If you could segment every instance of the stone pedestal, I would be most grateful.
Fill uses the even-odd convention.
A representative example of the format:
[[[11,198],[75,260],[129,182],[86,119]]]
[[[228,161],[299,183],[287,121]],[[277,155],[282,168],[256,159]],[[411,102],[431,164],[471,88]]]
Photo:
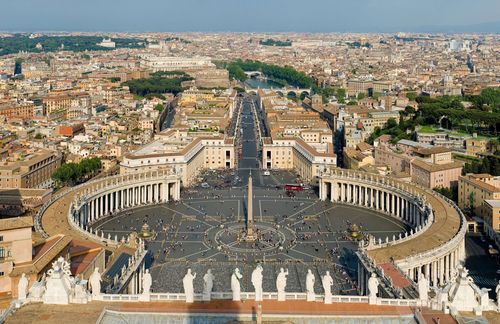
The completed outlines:
[[[325,294],[324,303],[327,304],[332,304],[332,295],[330,294]]]
[[[203,293],[202,296],[202,300],[205,301],[210,301],[211,299],[211,293]]]
[[[150,295],[149,293],[144,293],[139,295],[139,301],[144,302],[149,302],[151,300]]]
[[[286,296],[285,292],[278,292],[278,301],[286,301]]]
[[[307,293],[307,297],[306,298],[307,302],[311,302],[315,301],[316,297],[316,294],[314,293]]]
[[[375,295],[374,297],[370,296],[369,297],[369,304],[372,305],[377,305],[378,303],[378,299]]]
[[[65,281],[63,277],[52,277],[47,279],[47,284],[46,291],[43,297],[43,302],[46,304],[51,304],[68,305],[70,301],[71,288]]]

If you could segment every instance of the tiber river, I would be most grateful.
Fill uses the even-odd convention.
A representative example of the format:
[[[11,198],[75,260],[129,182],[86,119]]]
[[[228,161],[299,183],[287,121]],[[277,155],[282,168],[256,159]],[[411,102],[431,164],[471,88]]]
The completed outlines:
[[[272,88],[276,89],[281,88],[281,86],[271,80],[265,80],[254,78],[249,78],[244,82],[247,86],[255,89],[259,88],[264,89],[268,89]]]

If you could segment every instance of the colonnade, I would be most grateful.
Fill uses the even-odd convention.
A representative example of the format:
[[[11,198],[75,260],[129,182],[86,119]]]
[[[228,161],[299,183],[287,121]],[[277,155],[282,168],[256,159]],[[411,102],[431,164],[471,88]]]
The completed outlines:
[[[442,255],[420,260],[418,265],[413,265],[406,269],[406,267],[402,269],[411,280],[417,282],[421,274],[424,274],[432,286],[442,285],[453,279],[456,274],[455,270],[460,263],[465,259],[465,245],[464,240],[454,249]]]
[[[426,202],[424,189],[416,190],[410,186],[386,177],[348,170],[334,169],[320,177],[319,195],[321,200],[328,200],[332,202],[351,204],[387,214],[400,219],[413,228],[414,231],[427,229],[434,221],[435,216],[432,206]],[[421,254],[404,256],[401,260],[391,259],[395,266],[401,270],[409,279],[417,282],[422,273],[434,286],[445,284],[454,277],[456,268],[465,258],[465,243],[461,230],[458,234],[438,247]],[[390,245],[396,245],[400,242],[395,239]],[[457,217],[463,217],[457,207]],[[452,202],[443,201],[444,205],[448,203],[456,207]],[[402,241],[407,242],[411,235],[407,240],[406,236]],[[368,275],[368,271],[359,271]],[[414,244],[418,244],[417,238]],[[386,244],[380,247],[390,246]],[[367,278],[362,278],[360,282]]]
[[[129,208],[146,205],[178,200],[180,199],[180,179],[167,179],[159,177],[155,179],[148,178],[138,179],[131,183],[112,184],[90,193],[78,202],[73,212],[73,219],[81,228],[96,221],[100,218]]]
[[[320,200],[329,200],[332,202],[339,202],[353,204],[361,207],[365,207],[377,211],[390,214],[395,217],[399,218],[405,222],[416,227],[424,225],[426,216],[422,209],[418,204],[416,197],[402,191],[396,191],[395,188],[380,186],[375,186],[367,183],[338,179],[329,181],[324,179],[320,183]]]

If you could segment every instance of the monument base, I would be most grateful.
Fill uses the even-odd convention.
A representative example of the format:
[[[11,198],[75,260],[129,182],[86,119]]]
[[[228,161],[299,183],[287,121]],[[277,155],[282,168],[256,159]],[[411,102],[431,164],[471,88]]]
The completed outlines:
[[[255,235],[251,234],[246,234],[248,235],[245,235],[243,239],[245,240],[243,241],[249,242],[253,242],[257,240],[257,237]]]

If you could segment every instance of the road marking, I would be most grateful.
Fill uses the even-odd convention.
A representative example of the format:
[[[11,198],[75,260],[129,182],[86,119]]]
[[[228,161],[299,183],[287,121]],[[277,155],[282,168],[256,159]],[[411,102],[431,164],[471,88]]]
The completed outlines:
[[[240,219],[240,212],[241,200],[238,200],[238,205],[237,218],[238,222]]]

